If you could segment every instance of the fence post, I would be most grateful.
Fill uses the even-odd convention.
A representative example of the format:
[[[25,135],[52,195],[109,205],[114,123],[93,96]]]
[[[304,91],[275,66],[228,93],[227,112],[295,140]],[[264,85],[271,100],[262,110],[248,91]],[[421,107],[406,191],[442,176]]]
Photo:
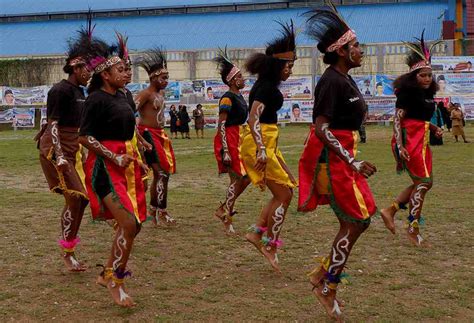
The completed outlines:
[[[384,59],[385,45],[381,44],[377,44],[376,48],[377,64],[377,73],[382,74],[384,74]]]

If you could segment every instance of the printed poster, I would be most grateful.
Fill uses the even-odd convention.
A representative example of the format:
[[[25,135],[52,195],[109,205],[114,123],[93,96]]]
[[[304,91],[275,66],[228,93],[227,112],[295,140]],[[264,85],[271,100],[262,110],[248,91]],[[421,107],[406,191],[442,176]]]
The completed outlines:
[[[304,123],[312,123],[312,116],[314,101],[312,100],[293,100],[289,101],[284,101],[282,108],[278,112],[278,122]]]
[[[178,81],[170,81],[168,84],[168,85],[165,90],[165,101],[168,102],[179,102],[180,100],[180,82]]]
[[[394,95],[393,88],[393,83],[397,76],[393,75],[376,75],[375,86],[373,94],[373,96],[378,97],[388,96],[392,96]]]
[[[392,121],[395,112],[395,108],[396,98],[372,98],[366,100],[368,108],[368,113],[366,121],[367,122]]]
[[[451,98],[451,102],[455,103],[459,103],[461,106],[461,110],[463,111],[465,119],[468,120],[474,120],[474,96],[452,96]]]
[[[2,86],[2,105],[10,106],[27,105],[46,105],[47,93],[50,87],[46,86],[29,87],[21,88]]]
[[[433,56],[432,59],[432,67],[433,71],[440,72],[448,72],[459,73],[474,72],[474,68],[471,66],[474,62],[474,56]]]
[[[304,99],[312,99],[312,88],[311,77],[302,77],[300,78],[289,78],[288,80],[281,83],[279,88],[285,100]]]
[[[13,119],[12,126],[15,127],[19,128],[26,127],[34,127],[35,125],[35,108],[13,108]]]
[[[438,74],[434,76],[438,84],[439,89],[436,96],[453,95],[474,94],[474,73],[446,73],[444,74]]]
[[[352,76],[353,80],[354,80],[363,96],[367,97],[371,97],[375,95],[375,90],[374,92],[375,86],[375,76],[373,75],[355,75],[357,76]]]

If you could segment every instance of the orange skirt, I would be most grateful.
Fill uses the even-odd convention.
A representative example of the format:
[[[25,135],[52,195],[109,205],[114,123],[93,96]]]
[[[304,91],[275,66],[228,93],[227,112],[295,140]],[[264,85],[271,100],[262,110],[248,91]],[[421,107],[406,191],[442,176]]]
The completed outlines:
[[[403,161],[400,157],[399,150],[394,136],[392,139],[391,146],[396,162],[396,169],[398,173],[405,171],[407,171],[412,179],[424,182],[432,182],[432,153],[429,144],[430,122],[412,119],[403,119],[401,124],[403,145],[408,152],[410,159],[409,161]]]
[[[351,167],[324,144],[316,135],[312,125],[306,142],[304,150],[299,162],[299,189],[298,212],[308,212],[316,209],[318,205],[329,204],[337,216],[344,220],[354,222],[370,222],[370,218],[377,212],[375,201],[365,178],[358,173],[353,171]],[[355,158],[357,150],[357,143],[358,137],[357,132],[348,130],[330,130],[346,150]]]
[[[138,125],[138,129],[140,133],[146,141],[150,143],[153,147],[151,152],[147,151],[144,153],[147,164],[151,165],[155,163],[159,165],[160,169],[170,174],[174,174],[176,171],[176,162],[174,152],[172,147],[171,142],[164,129],[160,128],[155,128]]]
[[[86,185],[90,200],[90,205],[93,218],[99,220],[113,219],[111,212],[105,207],[102,201],[97,194],[96,185],[96,178],[100,172],[105,172],[113,198],[118,201],[129,214],[134,216],[139,223],[146,221],[146,202],[144,186],[141,177],[141,169],[137,160],[139,154],[134,150],[131,141],[102,141],[101,144],[115,154],[128,154],[134,156],[135,160],[127,167],[121,167],[112,162],[110,159],[97,156],[93,151],[89,151],[87,159],[85,163]]]
[[[229,153],[231,157],[231,163],[230,167],[225,166],[222,161],[223,157],[223,152],[221,135],[218,130],[214,139],[214,152],[218,167],[219,174],[227,173],[229,172],[234,175],[241,177],[245,176],[246,174],[241,155],[240,151],[240,147],[242,140],[244,126],[234,125],[236,126],[230,126],[225,128],[227,142]]]

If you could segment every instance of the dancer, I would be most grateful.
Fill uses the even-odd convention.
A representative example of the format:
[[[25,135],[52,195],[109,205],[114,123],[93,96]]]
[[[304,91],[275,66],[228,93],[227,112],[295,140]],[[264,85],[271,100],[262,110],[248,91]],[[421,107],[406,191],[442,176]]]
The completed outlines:
[[[367,109],[363,96],[354,81],[348,73],[351,69],[360,67],[363,54],[355,33],[340,16],[332,3],[328,2],[327,6],[308,13],[306,32],[318,42],[317,48],[324,55],[323,62],[330,65],[324,72],[315,89],[315,99],[313,111],[313,122],[299,164],[299,178],[300,184],[298,210],[304,212],[312,211],[319,205],[330,204],[339,221],[339,229],[328,257],[322,258],[321,265],[317,267],[308,275],[313,286],[313,292],[330,317],[338,321],[342,321],[342,312],[336,297],[336,291],[352,248],[358,239],[368,227],[372,217],[377,211],[373,196],[365,179],[376,172],[376,167],[369,162],[356,159],[358,138],[357,132],[364,121]]]
[[[101,40],[93,39],[94,54],[88,64],[94,72],[88,88],[89,95],[87,99],[81,125],[79,141],[90,150],[85,164],[86,178],[86,186],[90,199],[90,204],[93,218],[99,220],[115,219],[117,225],[111,253],[105,268],[103,279],[115,303],[124,307],[135,306],[134,302],[127,292],[124,285],[124,278],[131,274],[127,269],[127,263],[132,247],[134,239],[140,230],[142,222],[146,220],[146,204],[144,188],[141,178],[141,169],[145,167],[139,162],[138,155],[131,142],[136,127],[134,113],[132,108],[119,92],[125,86],[126,78],[125,63],[117,56],[113,56],[111,47]]]
[[[295,35],[292,21],[290,24],[282,24],[282,35],[268,44],[265,53],[257,53],[252,55],[246,63],[247,70],[252,74],[257,74],[258,78],[251,90],[249,98],[249,103],[251,108],[248,122],[250,129],[245,135],[241,147],[242,158],[248,175],[253,184],[258,186],[263,190],[266,186],[271,190],[272,197],[268,204],[263,208],[257,221],[245,238],[250,242],[263,254],[276,271],[280,271],[278,263],[277,249],[283,244],[280,235],[287,210],[293,195],[293,188],[298,185],[284,161],[283,156],[278,147],[279,130],[277,124],[277,111],[283,106],[283,96],[278,87],[281,82],[287,80],[291,74],[296,56]],[[262,234],[266,232],[266,237]]]
[[[78,234],[85,208],[88,203],[88,197],[84,185],[84,174],[82,166],[82,150],[78,140],[78,132],[85,99],[84,94],[80,86],[86,85],[91,75],[86,64],[86,60],[89,53],[89,33],[93,30],[89,23],[89,30],[81,29],[77,38],[69,42],[68,56],[63,71],[68,74],[68,78],[54,85],[48,93],[47,108],[48,124],[35,138],[39,140],[40,158],[40,163],[51,191],[64,195],[65,205],[61,215],[61,238],[59,242],[63,252],[64,264],[69,271],[83,271],[87,268],[76,259],[75,248],[80,241]]]
[[[217,133],[214,139],[214,151],[217,161],[219,174],[229,173],[230,183],[226,191],[226,195],[225,202],[221,204],[214,215],[221,220],[227,233],[235,233],[233,225],[233,216],[237,213],[234,210],[234,205],[237,199],[249,184],[250,182],[244,168],[240,153],[240,146],[248,115],[248,105],[240,92],[245,86],[245,81],[239,68],[231,62],[227,55],[226,50],[219,53],[215,60],[218,65],[219,71],[223,82],[229,86],[229,90],[219,99],[219,117]]]
[[[387,228],[395,235],[395,229],[394,216],[400,208],[404,209],[409,203],[409,211],[407,233],[409,241],[416,246],[430,246],[421,235],[419,226],[423,223],[422,208],[426,193],[432,186],[432,154],[428,143],[430,131],[435,133],[436,137],[441,138],[443,132],[441,128],[430,123],[435,107],[434,96],[437,90],[437,83],[433,78],[431,66],[431,50],[439,41],[429,47],[424,43],[424,31],[417,43],[405,43],[410,50],[406,62],[411,70],[394,81],[394,87],[397,98],[394,122],[394,134],[392,140],[392,150],[397,163],[397,171],[400,173],[406,169],[413,183],[403,190],[389,207],[381,210],[382,218]]]
[[[171,142],[164,129],[165,121],[165,105],[164,90],[168,84],[168,80],[169,74],[167,68],[166,53],[159,48],[155,48],[146,52],[139,64],[148,74],[150,81],[150,85],[144,90],[138,93],[136,100],[138,109],[140,116],[140,121],[138,128],[140,133],[146,141],[152,145],[152,150],[145,152],[146,163],[152,168],[153,174],[153,180],[150,189],[150,197],[149,214],[154,224],[175,225],[177,221],[167,212],[167,205],[168,183],[170,175],[175,173],[176,162]]]

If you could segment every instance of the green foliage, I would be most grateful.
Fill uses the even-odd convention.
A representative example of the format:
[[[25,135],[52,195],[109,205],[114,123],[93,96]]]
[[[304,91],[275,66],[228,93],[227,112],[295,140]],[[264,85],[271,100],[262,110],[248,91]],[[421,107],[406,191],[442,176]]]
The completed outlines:
[[[14,59],[10,60],[0,60],[0,85],[6,85],[14,87],[20,87],[37,86],[47,84],[49,84],[50,71],[52,60],[50,59]]]

